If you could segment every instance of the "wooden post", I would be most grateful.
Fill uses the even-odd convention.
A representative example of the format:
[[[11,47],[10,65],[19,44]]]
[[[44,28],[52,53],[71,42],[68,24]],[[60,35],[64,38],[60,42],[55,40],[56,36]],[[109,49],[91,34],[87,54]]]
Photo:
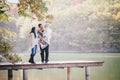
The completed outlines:
[[[23,80],[28,80],[28,75],[27,70],[23,69]]]
[[[84,80],[90,80],[90,71],[89,67],[86,66],[85,69],[85,77],[86,79]]]
[[[67,67],[67,80],[71,80],[71,74],[70,76],[71,72],[71,68],[69,67]]]
[[[13,78],[12,69],[9,69],[8,72],[8,80],[13,80]]]

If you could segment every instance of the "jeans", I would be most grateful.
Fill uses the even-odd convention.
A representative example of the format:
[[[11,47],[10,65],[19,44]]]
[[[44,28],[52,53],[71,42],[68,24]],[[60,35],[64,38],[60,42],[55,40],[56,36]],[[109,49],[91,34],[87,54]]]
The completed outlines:
[[[43,49],[40,47],[41,53],[40,52],[41,56],[41,60],[43,63],[45,59],[46,62],[48,62],[49,54],[49,45]],[[45,55],[44,53],[45,51]]]
[[[32,53],[30,54],[35,55],[36,54],[37,46],[36,44],[32,49]]]

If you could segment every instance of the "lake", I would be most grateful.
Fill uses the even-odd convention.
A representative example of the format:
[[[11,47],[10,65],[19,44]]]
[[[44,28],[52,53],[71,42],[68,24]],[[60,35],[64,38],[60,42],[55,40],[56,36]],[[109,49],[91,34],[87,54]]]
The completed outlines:
[[[50,61],[62,61],[79,60],[95,60],[99,61],[98,60],[106,62],[102,65],[104,66],[94,67],[90,67],[90,79],[93,80],[120,80],[120,75],[119,77],[120,72],[119,67],[120,69],[120,54],[118,53],[50,53],[49,57]],[[35,69],[31,70],[28,70],[28,80],[67,80],[67,75],[66,68],[64,69],[47,69],[39,70]],[[72,74],[71,78],[73,78],[70,80],[85,80],[85,69],[81,68],[72,68],[71,71],[71,76]],[[22,80],[22,70],[18,70],[20,71],[14,71],[13,76],[14,74],[14,80]],[[7,71],[0,71],[0,80],[7,80]],[[23,62],[27,62],[29,58],[29,56],[30,54],[27,55],[27,53],[25,54],[20,54],[21,58],[22,56]],[[40,55],[38,54],[36,54],[35,59],[36,62],[40,62],[41,58],[40,60]]]

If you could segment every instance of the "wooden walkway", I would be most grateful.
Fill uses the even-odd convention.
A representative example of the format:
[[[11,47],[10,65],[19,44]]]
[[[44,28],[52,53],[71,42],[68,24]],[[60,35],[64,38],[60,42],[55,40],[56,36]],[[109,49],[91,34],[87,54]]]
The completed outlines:
[[[29,69],[38,69],[43,70],[41,69],[56,68],[67,68],[67,80],[71,80],[70,76],[71,72],[71,68],[75,67],[78,68],[85,68],[85,72],[86,80],[90,80],[89,67],[98,66],[102,66],[104,62],[102,61],[58,61],[54,62],[50,62],[46,64],[41,63],[37,62],[36,64],[32,64],[27,62],[23,63],[14,63],[16,64],[8,63],[0,63],[0,70],[8,70],[8,80],[13,80],[13,76],[12,72],[13,70],[17,70],[22,69],[23,71],[23,80],[28,80],[27,71]]]

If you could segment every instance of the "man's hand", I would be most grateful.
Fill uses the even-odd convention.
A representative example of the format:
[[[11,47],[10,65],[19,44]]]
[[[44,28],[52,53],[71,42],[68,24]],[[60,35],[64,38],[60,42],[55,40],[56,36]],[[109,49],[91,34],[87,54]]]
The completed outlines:
[[[44,44],[42,45],[48,44],[42,39],[44,38],[40,38],[40,43]]]

